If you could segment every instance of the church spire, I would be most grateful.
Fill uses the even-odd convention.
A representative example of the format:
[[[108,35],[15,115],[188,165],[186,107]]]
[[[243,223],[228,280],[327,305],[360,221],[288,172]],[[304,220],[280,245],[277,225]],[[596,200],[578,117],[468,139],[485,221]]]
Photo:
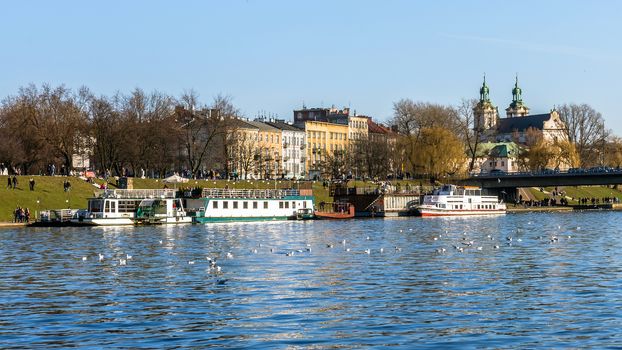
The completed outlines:
[[[513,99],[513,103],[519,105],[517,104],[522,104],[522,91],[520,87],[518,85],[518,76],[516,73],[515,84],[515,85],[512,91]]]
[[[512,117],[520,117],[525,116],[529,114],[529,108],[523,103],[522,96],[522,90],[518,84],[518,75],[516,75],[514,88],[512,90],[512,97],[513,95],[512,101],[507,109],[506,108],[507,117],[511,118]]]
[[[486,83],[486,77],[484,73],[483,80],[483,84],[481,88],[480,89],[480,102],[490,102],[489,93],[489,89]]]

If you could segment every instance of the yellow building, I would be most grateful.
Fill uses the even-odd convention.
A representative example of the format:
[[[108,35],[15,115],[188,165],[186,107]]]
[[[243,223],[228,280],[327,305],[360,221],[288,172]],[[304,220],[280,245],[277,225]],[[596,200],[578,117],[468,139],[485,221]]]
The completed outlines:
[[[258,128],[257,134],[256,153],[258,157],[256,157],[255,172],[257,177],[267,179],[280,177],[283,172],[281,159],[282,155],[282,149],[281,140],[282,136],[280,130],[265,123],[260,121],[247,121],[245,122]]]
[[[324,163],[335,155],[335,151],[344,152],[348,149],[348,139],[349,125],[338,124],[316,121],[305,121],[304,125],[306,134],[307,144],[306,150],[307,150],[306,172],[310,178],[320,177]]]

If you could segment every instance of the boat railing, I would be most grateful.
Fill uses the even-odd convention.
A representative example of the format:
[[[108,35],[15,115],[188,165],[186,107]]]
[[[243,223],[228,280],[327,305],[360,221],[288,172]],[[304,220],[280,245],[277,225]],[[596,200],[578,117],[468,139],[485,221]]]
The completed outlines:
[[[101,195],[102,198],[116,198],[125,199],[148,198],[176,198],[176,191],[173,189],[109,189],[104,191]]]
[[[204,188],[202,192],[202,197],[207,198],[255,198],[259,199],[266,198],[282,198],[290,196],[300,196],[300,191],[296,189],[230,189],[208,188]]]
[[[383,194],[406,195],[419,195],[422,193],[419,186],[407,187],[409,188],[401,187],[349,187],[347,188],[343,187],[339,187],[332,189],[334,195],[344,196],[351,195],[379,195]]]

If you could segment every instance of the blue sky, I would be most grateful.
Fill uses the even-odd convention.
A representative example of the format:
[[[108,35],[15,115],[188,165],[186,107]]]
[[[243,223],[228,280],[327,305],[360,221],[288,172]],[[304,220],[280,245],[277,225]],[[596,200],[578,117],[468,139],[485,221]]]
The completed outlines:
[[[156,89],[177,96],[187,89],[194,88],[206,104],[217,94],[229,95],[247,117],[253,117],[261,110],[291,119],[293,109],[305,104],[309,107],[350,106],[360,114],[370,115],[382,121],[392,118],[392,104],[402,98],[456,105],[463,98],[477,98],[483,74],[487,76],[493,102],[502,110],[510,103],[514,77],[518,73],[524,100],[533,113],[543,113],[562,103],[588,103],[603,114],[607,124],[617,135],[622,135],[622,120],[619,116],[622,47],[620,43],[622,2],[603,1],[292,1],[224,0],[212,1],[14,1],[3,3],[0,18],[2,77],[0,81],[0,96],[15,94],[19,87],[31,83],[64,84],[73,89],[85,84],[98,94],[111,94],[118,90],[128,92],[138,86],[148,91]]]

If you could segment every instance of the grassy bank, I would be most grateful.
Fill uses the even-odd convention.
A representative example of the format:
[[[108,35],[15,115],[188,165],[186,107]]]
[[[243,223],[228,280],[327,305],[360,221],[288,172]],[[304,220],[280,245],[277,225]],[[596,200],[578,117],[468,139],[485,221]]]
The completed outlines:
[[[17,189],[7,189],[7,176],[0,176],[0,222],[9,222],[13,220],[13,212],[17,206],[29,208],[33,215],[38,211],[48,209],[71,208],[86,208],[88,198],[92,197],[98,188],[76,177],[46,176],[32,176],[35,182],[35,190],[30,192],[28,182],[31,176],[19,176]],[[321,182],[310,182],[298,184],[290,181],[244,181],[208,180],[192,180],[188,183],[175,185],[167,184],[169,188],[211,187],[218,188],[244,189],[285,188],[307,188],[312,185],[317,202],[324,201],[330,201],[328,190],[323,187]],[[153,179],[133,179],[133,188],[157,189],[166,186],[161,180]],[[68,178],[72,186],[70,192],[64,192],[63,183]],[[110,188],[115,188],[114,182],[110,184]],[[104,180],[96,180],[98,184]]]
[[[570,198],[578,199],[579,198],[596,198],[601,199],[607,197],[611,198],[615,197],[622,200],[622,191],[605,186],[569,186],[563,187],[559,186],[557,189],[565,192],[565,196],[569,198],[569,204],[578,204],[577,201]],[[555,191],[555,187],[546,187],[542,190],[533,188],[529,189],[531,194],[537,199],[540,200],[551,197],[551,193]]]
[[[6,188],[7,176],[0,176],[0,222],[12,222],[14,209],[18,206],[30,209],[34,217],[35,212],[47,209],[74,208],[86,208],[88,198],[92,197],[98,188],[76,177],[46,176],[32,176],[36,183],[34,191],[30,191],[28,183],[30,176],[18,176],[18,185],[15,190]],[[169,188],[182,188],[203,187],[222,188],[226,186],[231,189],[299,188],[307,188],[312,187],[316,203],[325,202],[332,202],[328,188],[324,188],[322,182],[296,182],[284,180],[280,181],[259,180],[237,181],[215,180],[191,180],[187,183],[174,185],[168,184]],[[148,179],[132,178],[134,188],[151,189],[163,188],[165,184],[160,179]],[[367,187],[376,187],[374,183],[361,181],[349,181],[348,186]],[[401,187],[418,185],[420,181],[398,181]],[[65,193],[62,186],[66,178],[71,182],[71,191]],[[104,180],[98,179],[96,183],[101,184]],[[115,188],[114,180],[109,186]],[[393,182],[395,186],[398,182]]]

